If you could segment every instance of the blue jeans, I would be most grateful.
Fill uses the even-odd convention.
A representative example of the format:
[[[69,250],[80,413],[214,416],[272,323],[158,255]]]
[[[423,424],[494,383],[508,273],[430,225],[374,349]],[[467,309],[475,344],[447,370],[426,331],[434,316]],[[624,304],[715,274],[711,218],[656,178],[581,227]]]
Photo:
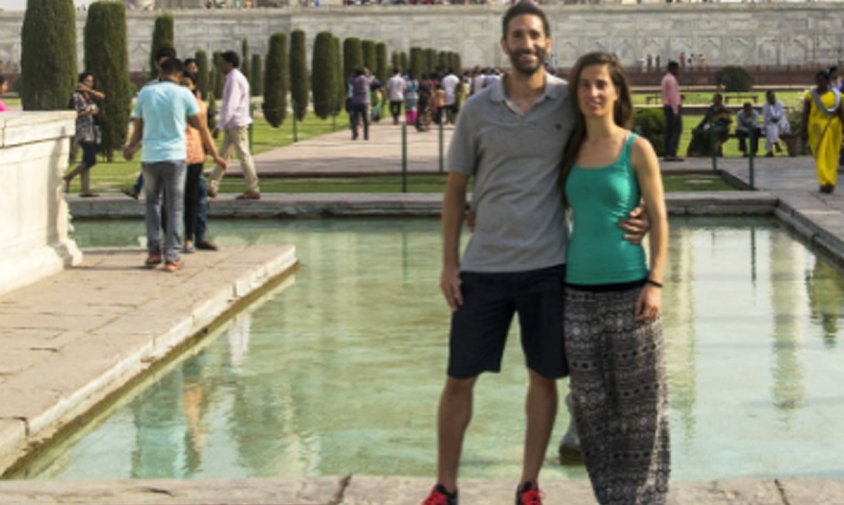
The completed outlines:
[[[145,180],[144,187],[146,206],[146,222],[148,249],[150,253],[163,253],[165,261],[172,262],[179,259],[178,249],[181,242],[181,236],[183,221],[185,174],[186,170],[185,160],[170,160],[157,162],[142,163],[143,174]],[[161,217],[162,207],[160,203],[162,199],[166,216],[164,249],[161,248]]]
[[[195,240],[198,242],[205,240],[207,229],[208,199],[207,186],[206,178],[201,175],[199,179],[199,197],[198,212],[195,233]]]

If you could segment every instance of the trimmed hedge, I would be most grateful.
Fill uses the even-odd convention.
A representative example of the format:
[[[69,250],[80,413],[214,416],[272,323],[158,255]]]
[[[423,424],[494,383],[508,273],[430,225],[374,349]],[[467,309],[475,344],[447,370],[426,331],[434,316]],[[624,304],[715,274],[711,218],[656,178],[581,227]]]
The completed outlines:
[[[374,74],[382,83],[386,81],[389,71],[387,67],[387,53],[386,44],[382,42],[375,43],[375,57],[376,55]]]
[[[264,78],[263,77],[263,66],[261,54],[254,54],[252,55],[250,83],[251,96],[256,97],[263,95]]]
[[[77,77],[77,69],[75,8],[72,0],[28,0],[21,32],[21,80],[18,86],[24,110],[48,110],[65,109],[74,90]]]
[[[421,48],[415,47],[411,47],[410,52],[410,69],[416,79],[421,79],[421,76],[426,73],[427,66],[425,60],[425,51]]]
[[[344,40],[343,45],[343,77],[344,83],[356,68],[364,65],[364,58],[362,41],[358,38],[352,37]]]
[[[336,93],[337,99],[335,103],[337,107],[331,114],[335,116],[345,109],[345,102],[347,94],[346,77],[344,74],[343,52],[340,37],[333,37],[334,41],[334,57],[336,66],[335,71]]]
[[[664,145],[665,117],[663,111],[658,109],[637,109],[634,115],[634,125],[633,130],[635,131],[650,142],[659,157],[664,154]]]
[[[376,68],[376,58],[375,42],[371,40],[362,40],[362,49],[363,53],[364,65],[366,67],[373,73]]]
[[[223,95],[225,83],[225,75],[221,69],[222,53],[221,51],[215,51],[213,54],[213,66],[214,70],[212,74],[213,75],[212,84],[212,91],[217,98],[221,98]]]
[[[242,39],[241,56],[240,69],[241,73],[245,76],[250,83],[250,90],[253,86],[251,69],[250,65],[249,46],[248,39]]]
[[[264,93],[263,110],[265,118],[270,125],[276,128],[283,124],[287,111],[287,95],[290,83],[288,59],[288,50],[287,35],[283,33],[277,33],[270,36],[269,47],[265,65],[264,82]]]

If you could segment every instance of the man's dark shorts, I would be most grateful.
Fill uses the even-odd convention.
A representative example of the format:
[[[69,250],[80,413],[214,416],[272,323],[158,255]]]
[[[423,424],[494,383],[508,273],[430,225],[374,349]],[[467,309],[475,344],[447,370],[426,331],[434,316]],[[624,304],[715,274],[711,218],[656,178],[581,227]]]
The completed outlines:
[[[507,335],[514,315],[518,313],[521,332],[521,341],[528,368],[547,378],[557,378],[569,375],[563,338],[563,314],[565,265],[533,271],[513,273],[461,273],[461,289],[463,296],[463,305],[452,315],[448,372],[449,377],[461,379],[474,377],[485,371],[499,372]]]

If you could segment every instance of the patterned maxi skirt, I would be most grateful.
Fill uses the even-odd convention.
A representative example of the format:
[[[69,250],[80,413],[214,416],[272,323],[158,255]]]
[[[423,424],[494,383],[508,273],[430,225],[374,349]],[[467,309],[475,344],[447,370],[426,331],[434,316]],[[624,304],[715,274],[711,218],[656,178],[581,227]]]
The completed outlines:
[[[589,292],[567,287],[565,311],[565,344],[570,367],[570,386],[576,424],[580,436],[581,448],[596,498],[602,505],[659,505],[665,503],[670,470],[669,430],[661,324],[659,319],[643,322],[634,321],[634,311],[640,288],[621,291]]]

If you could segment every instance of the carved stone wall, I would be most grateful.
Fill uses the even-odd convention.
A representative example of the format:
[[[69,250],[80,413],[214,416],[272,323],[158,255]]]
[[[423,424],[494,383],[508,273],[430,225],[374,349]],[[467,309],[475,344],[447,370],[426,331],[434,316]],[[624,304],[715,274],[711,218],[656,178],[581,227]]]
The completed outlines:
[[[673,3],[633,5],[559,5],[546,8],[551,22],[556,65],[570,66],[579,54],[598,49],[616,52],[626,65],[634,65],[648,54],[661,57],[663,63],[684,54],[703,54],[710,65],[787,65],[830,64],[844,57],[844,11],[838,3],[716,4]],[[343,38],[353,36],[384,41],[390,50],[408,50],[411,46],[432,47],[462,53],[465,66],[506,64],[498,43],[501,34],[500,18],[506,7],[497,5],[461,6],[385,6],[231,10],[175,10],[177,47],[180,54],[191,54],[200,48],[208,51],[240,48],[240,40],[248,37],[252,52],[266,53],[268,37],[273,33],[304,29],[308,38],[308,48],[319,31],[328,30]],[[129,12],[129,45],[131,70],[146,68],[155,12]],[[15,72],[19,67],[21,13],[0,13],[0,71]],[[82,61],[82,30],[85,20],[82,13],[77,21],[79,37],[79,57]]]

